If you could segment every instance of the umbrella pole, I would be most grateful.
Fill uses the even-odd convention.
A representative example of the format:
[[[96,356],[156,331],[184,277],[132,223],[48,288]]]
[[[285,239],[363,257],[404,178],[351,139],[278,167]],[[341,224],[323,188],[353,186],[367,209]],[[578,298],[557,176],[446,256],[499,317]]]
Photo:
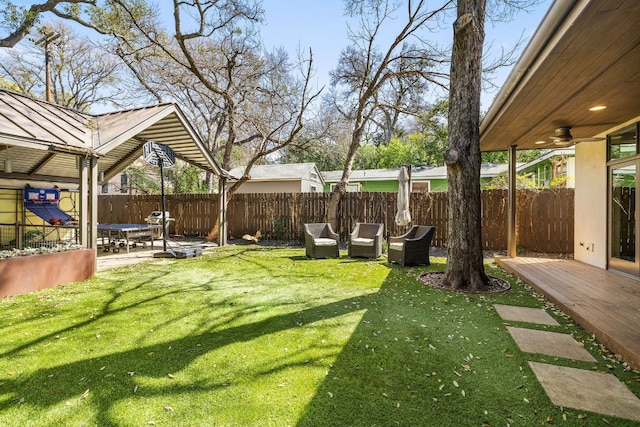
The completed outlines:
[[[405,164],[406,170],[407,168],[408,181],[407,186],[408,184],[408,197],[407,204],[409,208],[409,212],[410,211],[411,191],[411,183],[412,169],[411,164]],[[410,223],[404,226],[404,230],[406,234],[410,226]]]

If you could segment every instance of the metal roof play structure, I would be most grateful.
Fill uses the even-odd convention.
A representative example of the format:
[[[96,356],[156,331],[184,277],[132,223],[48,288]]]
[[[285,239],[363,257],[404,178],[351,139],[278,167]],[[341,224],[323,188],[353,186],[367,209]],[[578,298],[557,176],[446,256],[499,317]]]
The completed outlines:
[[[218,166],[205,144],[176,104],[169,103],[140,108],[95,115],[81,112],[9,91],[0,89],[0,188],[22,189],[26,186],[41,188],[57,186],[79,190],[79,224],[90,224],[87,230],[80,228],[82,246],[92,247],[96,246],[97,202],[98,186],[122,171],[142,155],[144,143],[151,141],[169,146],[177,158],[220,177],[220,194],[224,197],[227,173]],[[224,239],[224,214],[221,208],[220,237]]]

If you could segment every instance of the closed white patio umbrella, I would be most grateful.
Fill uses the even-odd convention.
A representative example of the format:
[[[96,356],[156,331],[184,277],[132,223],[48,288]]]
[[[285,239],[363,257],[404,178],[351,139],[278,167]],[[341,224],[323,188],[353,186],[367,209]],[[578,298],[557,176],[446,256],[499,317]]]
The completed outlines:
[[[397,206],[397,212],[395,217],[395,221],[398,226],[402,226],[404,227],[410,224],[412,220],[409,208],[410,186],[410,175],[409,168],[411,167],[406,165],[401,168],[398,178],[399,183],[398,187]]]

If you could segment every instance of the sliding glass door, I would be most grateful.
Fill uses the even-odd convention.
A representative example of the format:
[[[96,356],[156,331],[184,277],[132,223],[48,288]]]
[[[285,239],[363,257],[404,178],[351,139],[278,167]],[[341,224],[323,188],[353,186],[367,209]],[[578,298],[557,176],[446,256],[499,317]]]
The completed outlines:
[[[640,271],[638,263],[638,253],[636,241],[636,197],[637,163],[633,163],[612,167],[610,175],[610,257],[609,262],[610,268],[637,276]]]
[[[608,260],[609,268],[636,276],[640,276],[640,243],[637,238],[639,225],[636,210],[638,203],[638,195],[636,190],[639,183],[638,171],[640,170],[640,159],[638,154],[637,133],[637,123],[609,136],[609,255]]]

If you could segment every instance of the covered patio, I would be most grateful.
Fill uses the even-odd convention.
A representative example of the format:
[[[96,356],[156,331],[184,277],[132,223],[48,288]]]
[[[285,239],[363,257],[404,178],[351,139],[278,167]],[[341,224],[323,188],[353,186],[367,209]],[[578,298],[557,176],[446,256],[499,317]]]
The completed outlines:
[[[100,187],[141,157],[145,143],[152,142],[163,144],[171,148],[177,158],[210,173],[219,179],[220,199],[225,197],[227,173],[219,167],[204,143],[178,105],[169,103],[97,115],[76,111],[6,90],[0,90],[0,189],[8,191],[7,206],[0,214],[4,214],[4,222],[24,222],[22,213],[24,209],[21,191],[25,188],[60,188],[74,193],[75,218],[80,225],[78,242],[86,248],[97,248],[97,198]],[[225,244],[224,215],[224,203],[221,202],[219,244]],[[15,196],[10,191],[15,190]]]
[[[31,251],[30,254],[47,255],[30,259],[37,268],[12,260],[3,260],[0,283],[0,296],[13,295],[88,278],[95,272],[96,251],[99,237],[98,228],[97,201],[100,187],[142,156],[144,144],[151,142],[165,145],[171,149],[177,158],[211,174],[219,179],[218,243],[224,246],[226,239],[225,198],[227,173],[218,166],[209,150],[177,104],[169,103],[96,115],[73,110],[0,88],[0,249],[8,251]],[[91,257],[83,257],[75,268],[69,265],[69,253],[64,254],[64,264],[54,259],[49,262],[53,267],[43,268],[44,261],[55,256],[40,250],[57,252],[69,245],[77,246],[75,253],[89,253]],[[66,276],[63,270],[76,270],[86,272],[80,276]],[[27,271],[43,271],[44,273],[22,280]],[[52,270],[60,271],[59,275],[52,275]]]
[[[636,170],[640,169],[640,147],[638,139],[640,128],[640,33],[636,30],[640,17],[640,3],[632,1],[577,0],[573,1],[554,1],[481,123],[480,134],[482,151],[509,151],[509,201],[507,258],[496,259],[497,264],[515,274],[539,291],[635,369],[640,369],[640,248],[638,212],[635,207],[640,203]],[[574,219],[574,260],[517,257],[516,213],[516,150],[551,149],[575,145],[575,192]],[[621,207],[619,193],[629,194],[631,202],[625,207]],[[618,177],[628,170],[633,171],[626,182]],[[554,229],[544,229],[548,233],[555,233]],[[542,226],[534,221],[532,227]]]

